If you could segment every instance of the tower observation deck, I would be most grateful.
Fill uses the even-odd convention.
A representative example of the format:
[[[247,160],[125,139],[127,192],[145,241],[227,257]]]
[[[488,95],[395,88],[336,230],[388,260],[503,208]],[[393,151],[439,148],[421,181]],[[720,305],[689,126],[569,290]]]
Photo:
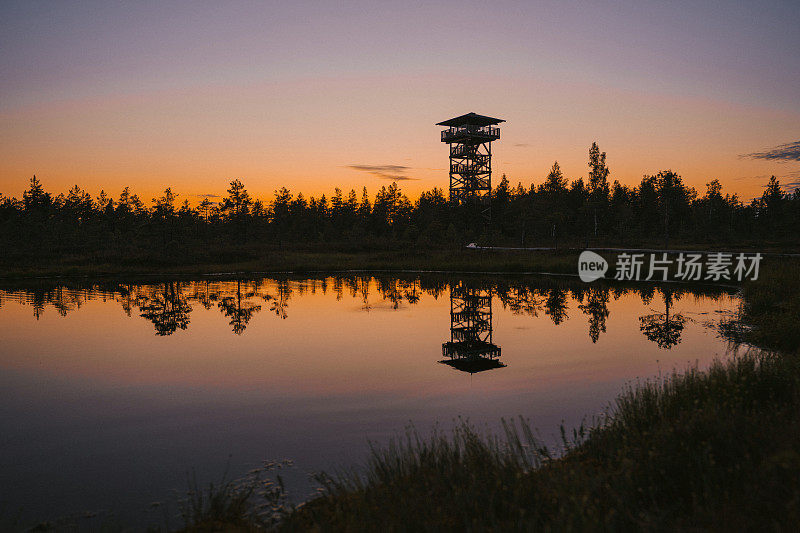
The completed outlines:
[[[450,185],[449,189],[451,203],[474,206],[477,214],[488,223],[491,219],[491,142],[500,138],[500,129],[493,126],[506,121],[473,113],[462,115],[436,124],[447,127],[441,134],[441,141],[450,145]]]

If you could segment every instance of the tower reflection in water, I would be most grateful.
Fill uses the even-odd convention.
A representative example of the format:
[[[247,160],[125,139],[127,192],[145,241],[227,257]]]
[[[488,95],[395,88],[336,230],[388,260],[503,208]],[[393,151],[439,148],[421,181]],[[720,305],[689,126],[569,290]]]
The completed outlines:
[[[474,373],[507,366],[499,360],[501,348],[492,342],[492,296],[491,289],[481,289],[462,282],[451,287],[450,297],[451,305],[451,340],[442,344],[442,352],[444,359],[439,362],[461,371]]]

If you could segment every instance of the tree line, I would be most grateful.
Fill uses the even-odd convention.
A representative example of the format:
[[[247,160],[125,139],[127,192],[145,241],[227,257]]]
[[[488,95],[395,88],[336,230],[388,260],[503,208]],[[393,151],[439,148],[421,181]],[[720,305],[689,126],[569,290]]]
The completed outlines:
[[[491,222],[486,224],[471,206],[450,204],[443,188],[432,188],[413,201],[394,183],[382,187],[371,197],[364,186],[360,194],[335,188],[332,195],[315,197],[280,188],[269,201],[252,198],[239,178],[231,181],[226,196],[216,203],[207,198],[192,206],[188,200],[179,201],[171,186],[147,204],[126,186],[116,199],[102,192],[95,198],[76,185],[68,191],[54,196],[35,175],[20,199],[0,194],[0,242],[7,250],[76,251],[98,248],[127,249],[144,246],[174,250],[219,241],[241,243],[256,242],[281,248],[307,244],[348,245],[361,248],[396,246],[432,247],[457,246],[472,242],[517,246],[598,246],[751,243],[798,244],[796,229],[800,220],[800,189],[788,194],[773,175],[760,196],[745,203],[734,193],[726,193],[718,179],[710,180],[702,193],[686,185],[679,174],[669,169],[645,177],[634,187],[611,181],[605,155],[594,142],[589,151],[587,178],[567,179],[556,161],[542,182],[512,186],[504,175],[491,192]]]

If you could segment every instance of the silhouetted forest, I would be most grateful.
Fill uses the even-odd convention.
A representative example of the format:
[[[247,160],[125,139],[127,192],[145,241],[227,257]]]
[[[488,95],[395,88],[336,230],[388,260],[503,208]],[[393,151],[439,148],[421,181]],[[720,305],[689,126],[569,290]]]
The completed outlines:
[[[745,204],[736,194],[726,193],[718,180],[711,180],[702,192],[686,186],[679,175],[669,169],[644,178],[634,188],[609,180],[610,172],[596,144],[590,149],[587,179],[568,180],[555,162],[547,176],[538,184],[512,186],[504,175],[492,192],[492,220],[487,227],[469,206],[450,205],[444,189],[434,187],[412,202],[395,183],[382,187],[371,197],[365,188],[359,193],[336,188],[331,196],[309,197],[281,187],[268,202],[253,198],[239,179],[231,181],[225,198],[215,203],[206,198],[195,206],[168,187],[160,196],[146,203],[127,186],[115,199],[103,192],[95,198],[76,185],[66,193],[52,194],[34,175],[21,200],[0,194],[0,244],[7,250],[37,255],[76,254],[100,250],[110,257],[135,255],[143,250],[160,250],[176,256],[194,248],[212,249],[215,243],[256,243],[281,249],[301,246],[334,247],[344,250],[386,249],[407,246],[426,248],[463,245],[469,242],[498,245],[533,246],[671,245],[677,242],[697,245],[767,243],[781,246],[798,244],[796,229],[800,220],[800,189],[788,194],[773,175],[760,196]]]

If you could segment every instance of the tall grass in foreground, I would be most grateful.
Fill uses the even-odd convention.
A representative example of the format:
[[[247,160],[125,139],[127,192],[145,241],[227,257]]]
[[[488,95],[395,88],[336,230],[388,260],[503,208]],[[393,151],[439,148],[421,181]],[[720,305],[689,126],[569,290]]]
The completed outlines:
[[[558,458],[539,443],[526,424],[506,422],[502,437],[481,435],[464,422],[448,434],[438,432],[424,439],[414,432],[384,448],[373,449],[365,476],[323,477],[326,492],[285,519],[284,529],[357,530],[497,530],[696,529],[787,529],[800,522],[800,359],[753,351],[725,363],[717,362],[705,373],[694,369],[659,380],[634,384],[621,394],[606,418],[589,430],[578,429],[565,441],[566,453]]]
[[[287,515],[292,509],[280,475],[273,478],[271,474],[274,470],[291,465],[291,461],[285,460],[281,462],[266,462],[259,468],[253,469],[245,477],[235,480],[228,480],[227,470],[218,484],[199,485],[194,473],[189,477],[186,497],[179,502],[179,510],[184,523],[183,531],[256,531],[268,529],[276,525],[280,519]]]

